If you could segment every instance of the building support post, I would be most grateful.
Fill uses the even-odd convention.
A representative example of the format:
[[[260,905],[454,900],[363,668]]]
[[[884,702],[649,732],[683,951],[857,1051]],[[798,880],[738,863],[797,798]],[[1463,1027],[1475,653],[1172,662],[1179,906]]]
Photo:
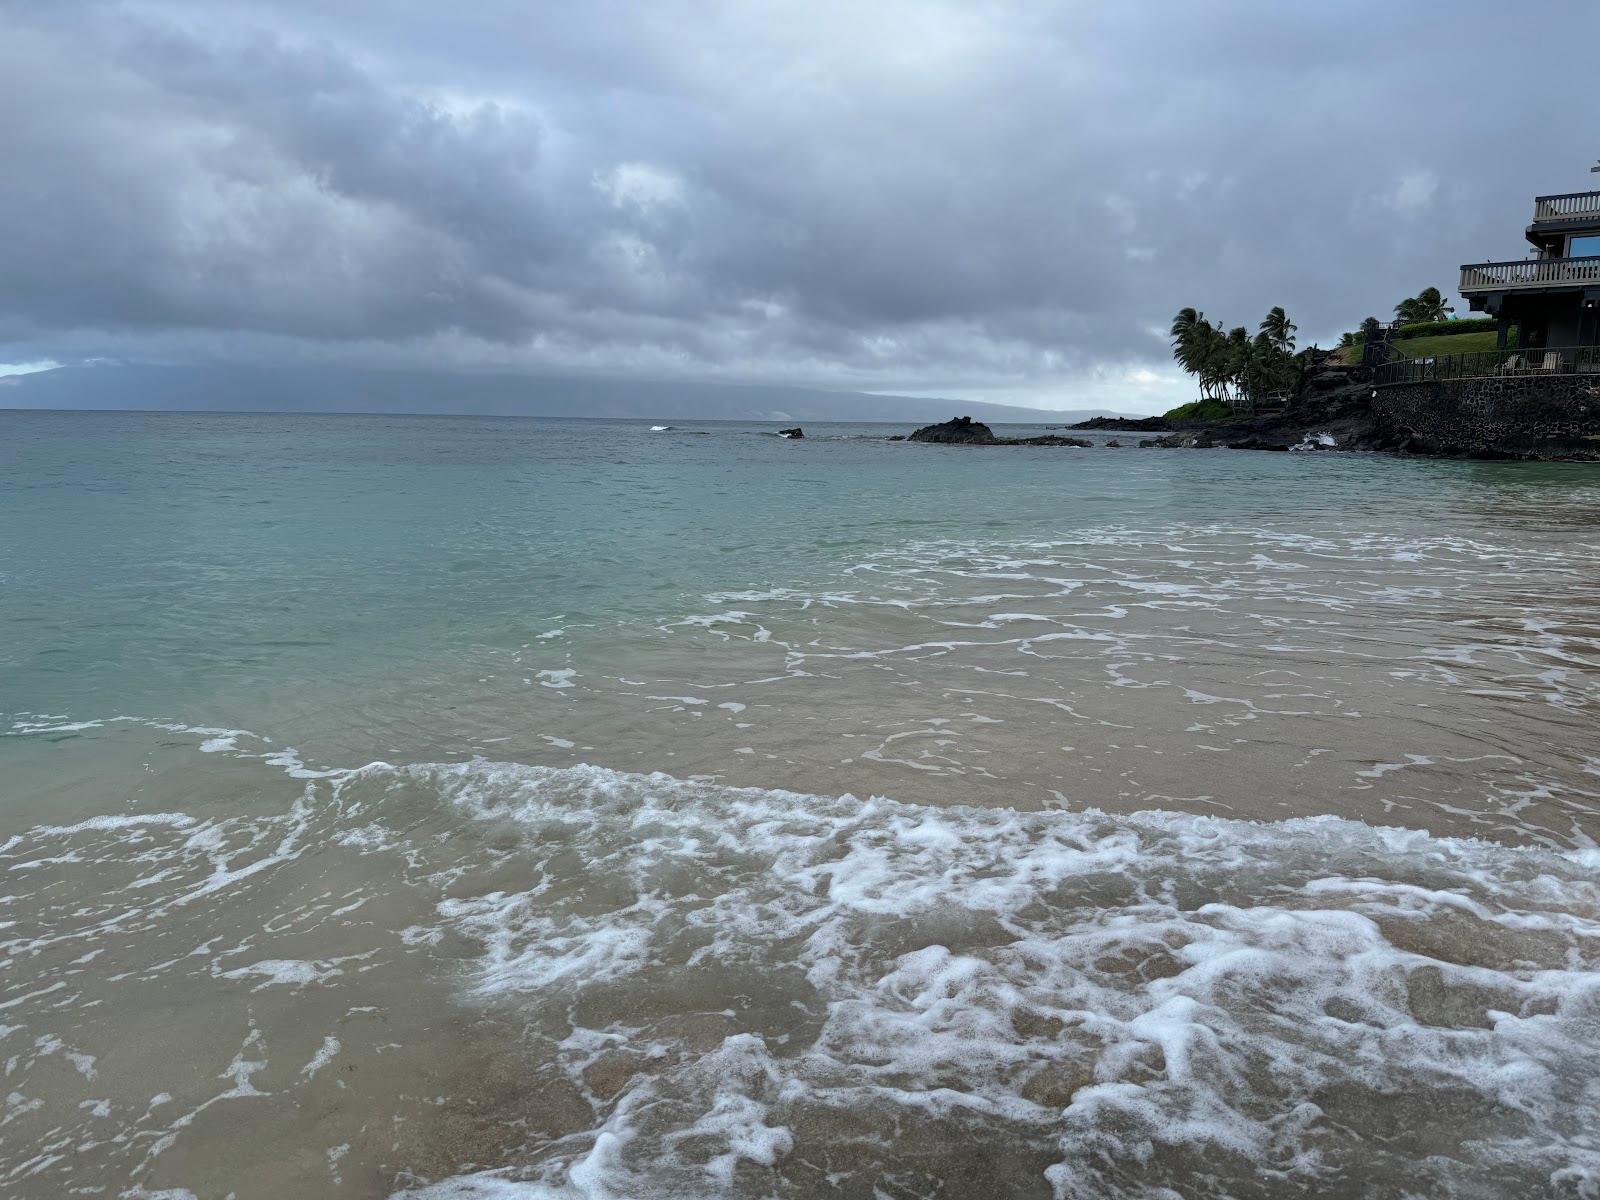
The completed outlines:
[[[1505,350],[1510,322],[1509,315],[1502,309],[1496,316],[1497,321],[1496,332],[1496,350]]]

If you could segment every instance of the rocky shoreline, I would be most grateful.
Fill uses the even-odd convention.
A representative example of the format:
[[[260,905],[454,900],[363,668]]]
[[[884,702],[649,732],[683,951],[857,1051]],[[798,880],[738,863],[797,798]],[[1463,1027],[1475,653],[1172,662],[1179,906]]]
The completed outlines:
[[[1173,426],[1162,415],[1143,418],[1113,417],[1096,417],[1067,426],[1073,430],[1092,431],[1165,432],[1172,430]]]
[[[1338,363],[1331,352],[1312,351],[1296,392],[1284,407],[1209,421],[1099,417],[1067,427],[1075,431],[1146,433],[1136,444],[1145,449],[1228,449],[1270,451],[1357,451],[1436,457],[1549,461],[1600,461],[1600,377],[1555,379],[1494,379],[1459,381],[1450,386],[1478,389],[1458,395],[1433,382],[1374,389],[1368,372]],[[1003,438],[983,423],[962,416],[895,439],[953,445],[1123,447],[1121,440],[1096,443],[1085,439],[1053,435],[1025,438]]]

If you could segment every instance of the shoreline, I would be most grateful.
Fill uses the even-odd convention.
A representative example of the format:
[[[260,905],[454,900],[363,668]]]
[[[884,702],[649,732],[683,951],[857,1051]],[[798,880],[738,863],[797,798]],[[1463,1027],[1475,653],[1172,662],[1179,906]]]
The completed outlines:
[[[1326,355],[1314,360],[1285,406],[1258,413],[1239,413],[1217,420],[1097,417],[1066,427],[1075,431],[1147,433],[1137,444],[1139,449],[1228,449],[1270,451],[1356,451],[1409,457],[1552,462],[1600,462],[1600,377],[1496,377],[1392,384],[1381,388]],[[996,435],[987,425],[962,417],[916,430],[907,440],[963,445],[1095,445],[1080,438],[1007,439]],[[1122,449],[1125,444],[1114,441],[1102,445]]]

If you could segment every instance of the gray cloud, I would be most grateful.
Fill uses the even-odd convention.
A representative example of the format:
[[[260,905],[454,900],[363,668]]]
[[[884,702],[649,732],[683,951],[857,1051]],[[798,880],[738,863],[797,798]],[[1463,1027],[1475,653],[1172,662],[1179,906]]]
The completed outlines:
[[[1174,383],[1160,330],[1183,303],[1240,324],[1283,302],[1309,338],[1328,339],[1427,283],[1449,288],[1459,261],[1521,254],[1518,232],[1533,192],[1584,187],[1595,125],[1584,55],[1600,33],[1600,11],[1584,4],[1542,6],[1542,21],[1517,21],[1491,3],[1268,5],[607,4],[226,2],[0,4],[0,156],[0,361],[86,358],[456,364],[849,386],[1133,408],[1168,397]]]

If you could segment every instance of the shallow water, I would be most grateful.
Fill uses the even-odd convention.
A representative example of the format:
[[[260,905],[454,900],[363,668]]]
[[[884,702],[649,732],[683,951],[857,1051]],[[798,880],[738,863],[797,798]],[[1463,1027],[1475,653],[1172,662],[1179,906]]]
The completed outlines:
[[[1364,456],[938,447],[885,443],[871,427],[815,427],[798,443],[753,426],[405,418],[0,413],[0,871],[4,871],[0,1171],[6,1194],[437,1196],[1503,1196],[1600,1194],[1600,525],[1600,479],[1583,466],[1409,462]]]

